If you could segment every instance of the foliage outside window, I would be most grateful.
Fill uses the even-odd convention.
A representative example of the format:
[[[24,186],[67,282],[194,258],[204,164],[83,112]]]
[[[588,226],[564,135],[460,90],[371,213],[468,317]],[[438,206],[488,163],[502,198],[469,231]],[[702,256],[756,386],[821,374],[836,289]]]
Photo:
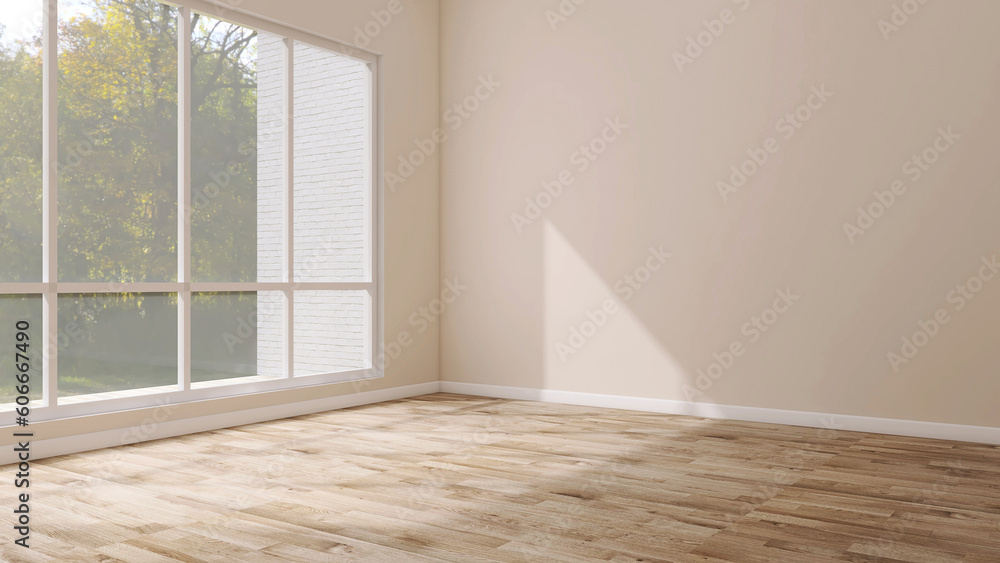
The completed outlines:
[[[377,297],[374,241],[372,64],[327,48],[190,9],[149,0],[59,0],[56,16],[38,1],[0,8],[0,117],[5,133],[0,149],[0,339],[22,318],[32,323],[33,399],[42,401],[42,363],[50,370],[45,406],[212,388],[234,384],[278,382],[313,375],[371,376]],[[55,224],[52,249],[46,248],[46,218]],[[1,387],[0,404],[12,401],[14,389]],[[51,335],[47,355],[40,353],[45,332]],[[11,362],[9,346],[3,345],[0,361]],[[55,118],[54,137],[44,134]],[[46,45],[57,45],[57,53],[45,53]]]

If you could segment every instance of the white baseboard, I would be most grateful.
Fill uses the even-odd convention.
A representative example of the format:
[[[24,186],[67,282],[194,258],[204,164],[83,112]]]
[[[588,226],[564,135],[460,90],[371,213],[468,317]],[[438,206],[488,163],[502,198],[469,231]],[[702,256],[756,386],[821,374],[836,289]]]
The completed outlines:
[[[255,423],[441,392],[478,396],[568,404],[722,419],[738,420],[905,436],[942,439],[1000,445],[1000,428],[833,414],[611,395],[442,381],[349,394],[306,401],[184,419],[156,422],[140,429],[120,429],[31,442],[32,460]],[[13,448],[4,448],[0,455],[0,465],[17,462]]]
[[[1000,428],[846,415],[680,401],[552,390],[442,381],[440,387],[441,392],[499,398],[536,401],[641,411],[711,418],[749,421],[903,436],[941,439],[1000,445]]]
[[[189,434],[339,409],[400,399],[439,392],[439,382],[435,381],[421,384],[348,394],[305,401],[176,420],[153,421],[142,427],[119,429],[45,440],[32,440],[30,447],[30,453],[33,460]],[[17,462],[13,448],[6,446],[0,454],[0,465]]]

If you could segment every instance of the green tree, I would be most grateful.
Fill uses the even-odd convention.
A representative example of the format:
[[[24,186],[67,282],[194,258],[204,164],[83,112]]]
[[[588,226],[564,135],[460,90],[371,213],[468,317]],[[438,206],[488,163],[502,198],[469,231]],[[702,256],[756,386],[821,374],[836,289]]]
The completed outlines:
[[[0,275],[5,282],[32,282],[41,280],[41,226],[42,148],[42,74],[39,38],[29,41],[11,41],[6,30],[0,23],[0,126],[3,134],[0,140]]]
[[[144,282],[177,280],[177,9],[152,0],[83,0],[78,14],[60,20],[58,89],[59,271],[60,281]],[[193,273],[201,281],[256,281],[256,141],[257,129],[256,32],[195,13],[192,22],[192,195]],[[0,282],[39,281],[41,270],[41,85],[42,65],[40,36],[23,42],[6,41],[0,29],[0,118],[4,131],[0,149]],[[64,348],[75,350],[86,347],[92,358],[116,358],[122,350],[143,351],[156,342],[172,341],[173,324],[148,322],[162,313],[149,307],[169,308],[169,302],[124,295],[102,299],[68,299],[60,303],[60,324],[79,327]],[[99,365],[68,356],[60,365],[61,393],[85,393],[160,384],[164,374],[176,368],[141,364]],[[250,294],[239,299],[242,308],[251,308],[255,301]],[[117,328],[113,340],[104,336],[110,322]]]

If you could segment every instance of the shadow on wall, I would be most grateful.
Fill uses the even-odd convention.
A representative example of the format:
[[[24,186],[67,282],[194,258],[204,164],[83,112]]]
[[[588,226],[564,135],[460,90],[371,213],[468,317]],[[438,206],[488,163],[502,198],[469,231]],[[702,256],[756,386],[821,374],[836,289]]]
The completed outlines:
[[[1000,17],[1000,6],[982,0],[962,10],[927,5],[896,32],[880,32],[893,13],[892,4],[764,2],[733,8],[732,22],[681,69],[662,53],[683,52],[689,35],[697,42],[702,20],[722,17],[694,1],[670,4],[636,0],[624,6],[590,2],[553,28],[531,3],[449,2],[444,23],[445,97],[490,71],[504,86],[443,149],[443,272],[461,277],[471,289],[443,318],[443,380],[987,426],[1000,426],[994,399],[1000,391],[994,351],[1000,334],[1000,266],[997,262],[1000,165],[995,157],[1000,121],[997,42],[984,23]],[[497,45],[510,35],[521,39],[499,56]]]

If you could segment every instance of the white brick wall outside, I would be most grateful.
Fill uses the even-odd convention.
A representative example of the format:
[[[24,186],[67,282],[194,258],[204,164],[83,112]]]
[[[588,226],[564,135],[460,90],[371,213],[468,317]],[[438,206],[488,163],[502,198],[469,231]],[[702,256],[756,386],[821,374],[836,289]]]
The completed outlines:
[[[350,58],[301,43],[294,43],[294,193],[295,281],[364,281],[369,244],[369,157],[367,149],[369,105],[366,65]],[[262,32],[258,39],[258,281],[281,281],[283,254],[282,218],[283,178],[283,45],[280,37]],[[324,373],[368,367],[371,307],[365,294],[356,292],[302,292],[295,293],[295,339],[294,367],[296,375]],[[258,373],[264,375],[280,374],[283,363],[283,327],[274,317],[261,315],[258,321],[257,338]],[[274,307],[281,294],[266,295],[258,294],[258,307]]]

